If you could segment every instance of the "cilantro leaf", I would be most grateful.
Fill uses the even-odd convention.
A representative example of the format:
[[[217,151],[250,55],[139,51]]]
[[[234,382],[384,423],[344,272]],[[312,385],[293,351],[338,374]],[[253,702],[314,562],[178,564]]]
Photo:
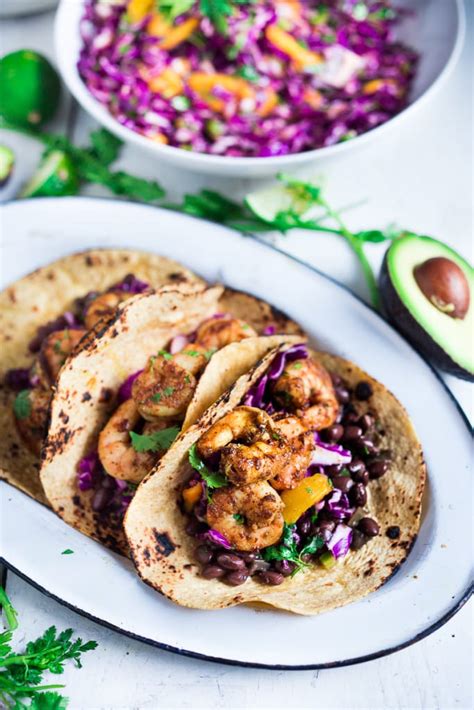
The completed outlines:
[[[68,699],[56,692],[50,691],[45,692],[41,692],[34,696],[31,703],[28,707],[28,710],[65,710],[68,705]]]
[[[163,350],[159,350],[158,353],[158,355],[163,357],[163,358],[167,360],[171,360],[173,359],[173,355],[167,351]]]
[[[15,630],[18,626],[17,613],[16,609],[13,606],[3,587],[0,586],[0,606],[2,607],[8,626],[11,631]]]
[[[109,165],[117,159],[121,148],[123,144],[121,140],[109,132],[105,129],[99,129],[92,132],[89,136],[93,151],[100,162],[104,165]]]
[[[182,14],[186,12],[192,8],[196,0],[157,0],[157,9],[170,21],[172,21]]]
[[[134,432],[130,432],[130,436],[133,448],[138,452],[146,452],[150,451],[157,452],[169,449],[171,445],[179,434],[180,432],[180,428],[176,426],[172,427],[169,427],[159,431],[153,432],[149,434],[139,434]]]
[[[267,561],[280,560],[286,560],[296,565],[294,574],[308,565],[302,560],[302,556],[306,554],[313,554],[325,544],[323,538],[319,536],[315,536],[299,550],[294,534],[296,528],[295,524],[289,525],[285,523],[280,543],[263,549],[262,554],[263,559]]]
[[[68,549],[63,550],[61,554],[63,555],[67,555],[74,554],[74,551],[72,549],[66,548]]]
[[[320,535],[316,535],[301,549],[300,554],[300,558],[306,554],[313,554],[317,551],[324,546],[324,540]]]
[[[225,476],[218,472],[212,472],[199,457],[196,448],[196,444],[193,444],[189,450],[188,455],[188,459],[190,464],[201,476],[206,483],[209,489],[220,488],[226,486],[228,482]]]
[[[21,420],[26,418],[30,416],[31,412],[31,403],[29,397],[29,390],[27,389],[19,392],[16,397],[13,404],[13,410],[16,417]]]

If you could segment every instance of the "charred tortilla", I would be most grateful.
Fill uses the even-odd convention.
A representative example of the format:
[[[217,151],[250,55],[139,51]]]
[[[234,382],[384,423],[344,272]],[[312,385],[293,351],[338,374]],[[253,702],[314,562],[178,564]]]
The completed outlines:
[[[98,435],[115,409],[117,389],[129,375],[142,368],[149,357],[165,347],[174,336],[192,331],[205,319],[223,310],[221,300],[225,293],[221,286],[198,290],[166,287],[159,292],[137,296],[121,305],[115,318],[99,333],[90,336],[86,345],[64,365],[59,377],[51,409],[51,422],[43,453],[41,480],[52,507],[66,522],[109,547],[123,554],[128,551],[120,516],[95,512],[92,505],[93,491],[80,491],[77,484],[77,469],[79,462],[97,446]],[[270,336],[266,338],[250,338],[223,348],[213,355],[201,378],[189,407],[183,427],[188,427],[240,376],[249,370],[263,354],[287,338],[300,340],[302,336]],[[263,329],[268,325],[269,306],[245,295],[254,303],[253,327]],[[297,325],[279,313],[279,326],[297,332]],[[232,313],[232,295],[226,298],[225,311]]]
[[[0,384],[0,427],[2,434],[0,438],[0,477],[41,502],[47,503],[38,475],[40,461],[26,448],[19,435],[15,424],[12,407],[16,393],[3,385],[6,373],[12,368],[31,367],[33,356],[28,347],[38,328],[73,307],[75,299],[84,297],[88,291],[102,291],[132,273],[155,288],[168,284],[203,283],[193,273],[181,265],[167,258],[143,252],[123,250],[93,250],[70,255],[32,273],[10,285],[0,295]]]
[[[312,615],[356,601],[378,588],[391,577],[406,558],[416,538],[420,523],[421,502],[425,479],[425,468],[421,447],[407,413],[395,397],[382,385],[353,364],[336,356],[320,352],[312,353],[329,371],[344,378],[350,388],[362,380],[369,382],[374,391],[369,404],[381,424],[381,447],[391,450],[392,462],[389,474],[371,483],[367,514],[379,522],[381,534],[358,551],[351,551],[330,570],[314,565],[292,577],[287,578],[279,587],[266,586],[251,578],[238,588],[227,586],[219,580],[208,580],[201,576],[194,554],[197,540],[186,533],[186,519],[178,505],[179,490],[190,475],[188,450],[210,426],[241,403],[244,395],[265,371],[275,355],[274,350],[253,371],[239,378],[235,385],[188,430],[180,436],[152,473],[141,483],[125,517],[125,530],[133,559],[139,574],[145,582],[179,605],[201,609],[217,609],[244,603],[259,602],[296,613]],[[360,402],[360,412],[364,413],[370,406],[365,402]],[[396,539],[386,532],[398,528],[399,535]]]

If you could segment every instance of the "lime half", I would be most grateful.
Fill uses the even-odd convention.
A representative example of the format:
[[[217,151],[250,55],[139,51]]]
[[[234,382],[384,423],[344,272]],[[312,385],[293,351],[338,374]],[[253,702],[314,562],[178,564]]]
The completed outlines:
[[[52,118],[58,107],[61,90],[59,77],[55,69],[45,57],[32,50],[19,50],[6,55],[0,59],[0,81],[1,91],[0,114],[8,122],[25,127],[38,127]]]
[[[64,196],[77,194],[79,186],[79,182],[76,170],[69,156],[65,153],[61,151],[53,151],[42,161],[37,171],[25,186],[18,197],[57,196]]]

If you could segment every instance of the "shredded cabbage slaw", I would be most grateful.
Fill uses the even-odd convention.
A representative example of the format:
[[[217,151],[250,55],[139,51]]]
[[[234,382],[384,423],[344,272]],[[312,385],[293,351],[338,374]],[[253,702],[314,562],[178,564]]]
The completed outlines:
[[[83,44],[77,68],[88,89],[120,124],[154,141],[187,150],[224,156],[269,157],[302,152],[346,141],[389,120],[406,106],[417,63],[416,52],[394,40],[394,28],[401,17],[389,0],[252,0],[232,4],[232,13],[225,21],[225,32],[200,13],[198,3],[172,20],[158,10],[161,0],[86,0],[80,31]]]

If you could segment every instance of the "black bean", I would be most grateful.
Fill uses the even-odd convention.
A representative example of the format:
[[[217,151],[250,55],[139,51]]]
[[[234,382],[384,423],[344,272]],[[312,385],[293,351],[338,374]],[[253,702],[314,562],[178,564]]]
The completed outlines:
[[[324,520],[322,521],[321,521],[318,527],[319,531],[322,532],[326,530],[332,533],[335,530],[336,524],[334,521],[330,520]]]
[[[400,535],[400,530],[399,526],[390,526],[392,527],[387,528],[386,533],[387,537],[391,539],[398,539]]]
[[[356,529],[353,529],[352,536],[351,544],[350,546],[352,550],[359,550],[367,541],[367,539],[363,533]]]
[[[335,442],[339,441],[343,437],[344,430],[343,426],[339,424],[335,424],[325,430],[326,433],[330,441]]]
[[[245,562],[242,558],[235,554],[223,552],[217,555],[217,560],[218,565],[228,570],[239,570],[245,567]]]
[[[342,469],[342,465],[333,465],[325,467],[325,473],[331,477],[333,477],[339,474]]]
[[[363,433],[360,427],[353,424],[350,424],[344,427],[344,440],[351,441],[359,440]]]
[[[365,486],[367,486],[369,482],[369,475],[368,471],[364,468],[352,474],[352,478],[354,482],[358,483],[362,483]]]
[[[348,390],[340,386],[336,386],[335,388],[335,392],[336,398],[337,399],[339,403],[344,404],[348,403],[350,399],[350,395]]]
[[[355,483],[351,489],[349,493],[349,497],[352,504],[356,507],[362,507],[366,504],[367,500],[367,493],[365,487],[362,483]]]
[[[225,579],[226,583],[232,586],[238,586],[242,584],[247,580],[249,575],[245,569],[243,570],[236,570],[231,572],[227,574]]]
[[[365,469],[365,464],[362,460],[358,458],[354,458],[351,462],[347,464],[347,468],[351,474],[353,474],[360,471]]]
[[[217,565],[206,565],[202,570],[202,576],[207,579],[217,579],[222,577],[226,574],[226,570],[225,570]]]
[[[389,467],[389,462],[384,459],[373,459],[368,465],[368,471],[371,479],[377,479],[381,477],[385,474]]]
[[[259,575],[261,581],[266,584],[274,586],[281,584],[284,580],[284,575],[275,571],[267,571],[263,572]]]
[[[200,525],[199,521],[195,518],[191,517],[188,521],[186,525],[186,531],[189,535],[193,536],[194,535],[198,532]]]
[[[304,518],[298,522],[297,525],[298,532],[302,535],[305,536],[309,533],[311,526],[311,522],[309,518]]]
[[[258,553],[254,552],[238,552],[239,556],[246,562],[251,562],[257,559],[258,557]]]
[[[201,545],[196,548],[195,554],[196,558],[201,564],[206,565],[210,563],[213,557],[212,551],[205,545]]]
[[[350,424],[354,424],[359,421],[359,417],[357,413],[353,411],[348,411],[344,414],[343,419],[343,423],[347,425]]]
[[[257,559],[248,563],[248,567],[247,567],[249,575],[252,575],[258,572],[264,572],[270,569],[270,563],[262,559]]]
[[[374,417],[368,414],[364,414],[359,420],[358,422],[363,431],[366,432],[372,428],[375,422]]]
[[[305,563],[309,563],[312,558],[312,555],[309,553],[304,553],[300,555],[300,559]]]
[[[295,564],[287,560],[282,560],[274,562],[274,569],[279,573],[286,577],[291,575],[296,568]]]
[[[354,484],[353,480],[348,476],[335,476],[332,480],[334,487],[340,490],[344,493],[348,493],[350,489]]]
[[[379,534],[380,528],[377,522],[371,518],[365,517],[359,521],[358,526],[359,531],[363,533],[366,537],[374,537]]]
[[[356,386],[355,391],[355,395],[359,400],[363,401],[369,399],[373,393],[373,389],[370,383],[366,381],[360,381]]]

